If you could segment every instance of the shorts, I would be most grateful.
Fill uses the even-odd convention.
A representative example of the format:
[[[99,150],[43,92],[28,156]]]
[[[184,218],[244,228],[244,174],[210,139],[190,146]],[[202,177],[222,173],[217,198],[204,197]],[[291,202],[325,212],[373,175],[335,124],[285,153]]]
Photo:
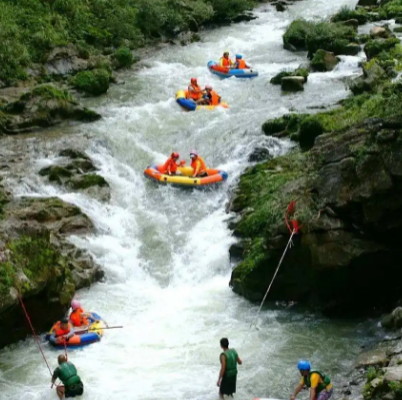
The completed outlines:
[[[84,390],[83,384],[81,381],[80,383],[73,385],[65,387],[65,396],[66,398],[71,397],[81,396],[83,394]]]
[[[327,390],[323,390],[317,395],[316,399],[319,400],[327,400],[332,396],[333,392],[333,388]]]
[[[233,395],[233,393],[236,393],[236,385],[237,375],[230,377],[228,377],[224,375],[221,382],[219,392],[222,395]]]

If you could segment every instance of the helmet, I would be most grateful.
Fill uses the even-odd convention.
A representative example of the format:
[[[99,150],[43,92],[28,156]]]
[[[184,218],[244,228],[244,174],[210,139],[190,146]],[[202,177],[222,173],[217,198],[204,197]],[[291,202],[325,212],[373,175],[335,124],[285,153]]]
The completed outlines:
[[[73,299],[71,302],[71,306],[73,310],[75,310],[79,308],[81,308],[80,302],[77,300]]]
[[[309,362],[304,360],[300,360],[298,363],[297,368],[300,370],[310,370],[311,368],[311,366]]]
[[[179,153],[175,152],[174,151],[171,155],[171,158],[178,159],[180,157]]]
[[[197,83],[197,78],[191,78],[191,83]]]
[[[212,87],[210,85],[206,85],[205,88],[207,90],[212,90]]]
[[[190,153],[190,158],[193,158],[193,156],[197,157],[198,155],[195,150],[192,150]]]
[[[242,59],[242,55],[236,54],[235,58],[238,59]]]

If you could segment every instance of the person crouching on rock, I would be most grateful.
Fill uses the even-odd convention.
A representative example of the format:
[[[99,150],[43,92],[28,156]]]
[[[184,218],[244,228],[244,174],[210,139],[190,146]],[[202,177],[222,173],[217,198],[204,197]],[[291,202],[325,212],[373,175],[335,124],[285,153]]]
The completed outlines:
[[[224,395],[228,395],[232,397],[236,391],[237,369],[237,364],[241,365],[242,361],[239,357],[237,352],[233,349],[229,349],[229,342],[227,338],[222,338],[220,341],[220,345],[223,351],[220,356],[221,367],[217,384],[219,388],[219,395],[220,399],[224,399]]]
[[[74,299],[71,303],[72,313],[71,313],[69,318],[72,325],[76,327],[83,326],[88,326],[89,324],[88,317],[88,313],[85,313],[81,306],[80,302],[79,301]]]
[[[53,332],[51,336],[56,343],[63,343],[64,341],[68,341],[74,334],[72,327],[73,326],[69,323],[67,318],[63,318],[62,320],[56,323],[53,327]]]
[[[315,370],[311,370],[311,364],[307,361],[301,360],[298,364],[298,368],[302,376],[301,380],[299,384],[296,388],[293,395],[291,396],[291,400],[295,400],[298,393],[302,390],[305,385],[310,389],[310,400],[328,400],[332,396],[333,392],[333,386],[331,382],[329,377],[324,374],[320,372]]]
[[[52,378],[52,384],[56,383],[55,382],[57,378],[64,384],[56,387],[56,391],[59,398],[62,399],[64,395],[66,398],[71,397],[81,396],[84,391],[84,387],[82,382],[79,376],[78,376],[76,367],[70,362],[68,362],[65,355],[58,355],[58,362],[59,366],[55,369]]]

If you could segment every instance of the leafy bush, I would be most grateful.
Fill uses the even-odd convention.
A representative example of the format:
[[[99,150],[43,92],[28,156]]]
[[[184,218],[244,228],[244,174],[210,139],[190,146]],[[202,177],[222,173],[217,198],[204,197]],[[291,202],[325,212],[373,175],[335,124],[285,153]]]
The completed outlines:
[[[319,117],[312,116],[303,120],[300,125],[299,135],[299,139],[300,145],[303,150],[307,150],[313,147],[316,138],[324,132],[324,128],[322,124],[319,119]]]
[[[381,7],[380,12],[381,17],[385,19],[398,18],[402,17],[402,0],[394,0],[390,2]]]
[[[120,47],[120,48],[116,50],[113,56],[113,57],[117,62],[119,67],[129,67],[133,64],[134,60],[134,58],[130,50],[126,47]]]
[[[347,6],[343,6],[338,13],[334,15],[331,19],[332,22],[340,22],[347,21],[352,19],[356,19],[361,25],[367,23],[369,19],[367,13],[366,9],[361,8],[357,10],[351,9]]]
[[[302,50],[306,49],[306,38],[309,31],[311,30],[313,23],[303,20],[294,20],[290,25],[283,36],[283,41],[285,47],[289,45],[293,46],[297,49]]]
[[[110,77],[109,73],[105,70],[101,69],[96,69],[92,71],[87,71],[79,72],[73,79],[72,83],[77,89],[90,94],[95,95],[99,95],[107,92],[109,85]]]
[[[370,41],[365,45],[364,50],[368,59],[370,59],[378,55],[383,51],[387,51],[393,48],[400,43],[399,39],[395,38],[391,38],[384,40],[378,39]]]

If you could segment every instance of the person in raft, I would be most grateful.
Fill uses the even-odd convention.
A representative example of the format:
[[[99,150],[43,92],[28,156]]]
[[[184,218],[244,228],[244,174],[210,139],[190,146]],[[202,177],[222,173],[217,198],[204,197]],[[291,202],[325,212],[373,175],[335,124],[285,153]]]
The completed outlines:
[[[53,327],[53,332],[51,336],[57,343],[63,343],[64,341],[68,341],[74,334],[74,332],[72,328],[72,324],[70,323],[69,322],[67,318],[63,318],[62,320],[57,322]]]
[[[219,61],[219,66],[228,68],[232,68],[234,64],[229,57],[229,52],[227,51],[225,51]]]
[[[298,362],[298,368],[302,376],[301,380],[295,390],[293,395],[291,396],[291,400],[295,400],[298,393],[302,390],[305,385],[310,389],[310,400],[328,400],[332,396],[333,392],[333,386],[331,382],[329,377],[324,374],[320,372],[315,370],[311,370],[311,364],[307,361],[302,360]]]
[[[191,78],[191,81],[189,86],[188,87],[188,97],[197,103],[203,101],[203,95],[204,91],[198,84],[197,78]]]
[[[244,59],[243,61],[242,55],[238,55],[238,54],[234,57],[236,57],[235,64],[234,68],[237,69],[250,69],[250,66],[247,65],[245,61]]]
[[[210,85],[206,85],[205,88],[206,93],[204,96],[205,104],[208,105],[212,105],[214,106],[219,105],[220,101],[221,103],[221,98],[213,89]]]
[[[190,152],[191,166],[193,169],[193,177],[203,177],[208,176],[206,162],[193,150]]]
[[[84,391],[84,387],[82,382],[80,378],[77,373],[76,367],[72,363],[68,361],[65,355],[58,355],[58,362],[59,366],[54,370],[51,381],[53,386],[54,382],[55,384],[56,379],[60,379],[63,384],[56,387],[56,391],[59,398],[62,399],[64,395],[66,398],[71,397],[81,396]]]
[[[222,338],[220,341],[220,345],[223,351],[220,356],[221,369],[220,370],[217,385],[220,389],[219,390],[219,395],[220,399],[224,399],[224,395],[228,395],[232,397],[236,391],[237,369],[237,364],[241,365],[242,361],[239,356],[235,349],[229,349],[229,342],[227,338]]]
[[[73,299],[71,303],[72,313],[71,313],[69,318],[72,325],[76,327],[83,326],[88,326],[90,322],[89,321],[90,317],[87,312],[86,314],[84,311],[81,306],[80,302],[77,300]]]
[[[185,162],[184,160],[177,164],[177,160],[178,160],[180,156],[178,152],[173,152],[169,158],[165,163],[162,168],[161,173],[169,175],[175,175],[177,172],[177,168],[178,166],[182,166],[186,163]]]

